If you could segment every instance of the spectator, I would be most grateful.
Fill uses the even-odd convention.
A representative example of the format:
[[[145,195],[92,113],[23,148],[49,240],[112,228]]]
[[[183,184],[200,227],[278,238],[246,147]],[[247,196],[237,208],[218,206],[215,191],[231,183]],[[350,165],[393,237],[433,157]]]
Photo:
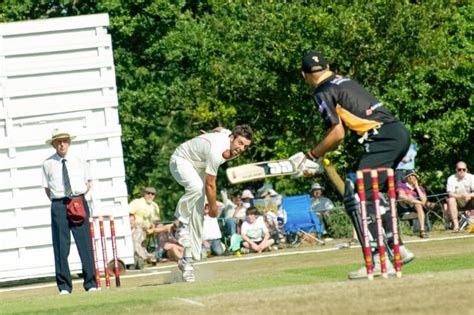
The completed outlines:
[[[269,189],[273,189],[273,185],[270,183],[266,183],[256,191],[259,196],[263,196],[261,195],[266,191],[271,190]]]
[[[241,235],[243,240],[241,252],[244,253],[253,252],[262,253],[265,249],[269,248],[274,244],[274,240],[272,239],[262,217],[261,216],[257,217],[258,212],[256,207],[249,207],[246,212],[247,219],[243,222],[242,227]]]
[[[248,189],[246,189],[242,191],[241,198],[244,208],[247,209],[253,205],[253,202],[254,196],[250,190]]]
[[[274,240],[276,245],[278,245],[283,242],[285,242],[285,236],[284,232],[283,227],[287,220],[287,216],[286,212],[282,207],[282,197],[274,189],[268,188],[260,192],[261,197],[270,201],[271,206],[267,208],[264,215],[264,219],[268,229],[271,236]]]
[[[138,239],[132,241],[137,246],[141,245],[147,252],[146,245],[151,243],[150,247],[154,249],[154,253],[149,253],[146,260],[150,263],[157,263],[156,251],[158,248],[157,240],[152,230],[155,227],[153,222],[160,221],[160,210],[158,206],[154,201],[156,194],[156,189],[153,187],[146,187],[143,192],[143,197],[135,199],[129,204],[129,213],[135,216],[136,225],[142,227],[143,236],[138,236],[138,231],[135,231],[135,235]],[[139,241],[142,237],[147,240],[144,243]],[[138,251],[142,252],[144,251],[140,250]]]
[[[173,261],[178,261],[183,257],[184,249],[177,241],[174,235],[176,226],[172,223],[169,224],[157,223],[153,229],[153,233],[156,233],[158,241],[158,254],[161,261],[166,261],[167,258]]]
[[[397,187],[403,181],[407,174],[415,171],[415,158],[417,154],[417,145],[415,144],[411,144],[406,154],[398,164],[395,171],[395,179]]]
[[[334,203],[330,199],[323,196],[323,192],[324,188],[318,183],[313,183],[311,187],[311,191],[310,192],[312,200],[312,211],[316,213],[319,219],[325,230],[326,234],[329,227],[329,220],[330,210],[334,209]]]
[[[83,286],[86,291],[96,291],[95,272],[89,221],[90,212],[84,196],[91,188],[91,175],[87,164],[81,157],[68,153],[71,142],[75,137],[67,133],[54,130],[51,138],[45,142],[53,146],[56,151],[53,155],[44,161],[42,166],[43,176],[42,182],[46,195],[51,201],[51,225],[53,250],[54,254],[56,283],[61,295],[69,295],[72,291],[72,280],[70,272],[68,259],[71,241],[71,231],[74,238],[77,249],[81,259],[83,278]],[[82,200],[85,216],[83,223],[75,223],[69,220],[67,213],[67,207],[72,197],[78,197]]]
[[[468,173],[466,162],[460,161],[456,165],[456,173],[450,176],[447,181],[447,188],[446,188],[448,195],[447,204],[448,216],[453,224],[453,232],[459,232],[460,229],[458,215],[458,210],[465,211],[469,218],[470,212],[474,210],[474,175]]]
[[[233,206],[231,210],[225,213],[225,223],[226,233],[231,236],[237,233],[238,228],[243,220],[245,220],[245,214],[246,208],[243,203],[241,199],[241,193],[236,191],[231,198]]]
[[[427,203],[427,197],[425,191],[422,186],[418,182],[418,175],[413,171],[405,175],[402,182],[396,188],[399,201],[399,212],[405,213],[408,212],[416,212],[417,214],[419,226],[419,238],[428,238],[429,236],[425,230],[425,207]]]
[[[145,235],[144,230],[142,225],[137,222],[134,214],[129,214],[129,217],[131,229],[131,234],[133,243],[134,251],[134,255],[135,267],[138,269],[142,269],[145,261],[147,261],[149,257],[148,252],[143,244],[145,240]]]
[[[210,252],[210,254],[216,256],[220,256],[224,254],[224,249],[221,240],[222,236],[218,222],[216,217],[209,217],[209,206],[206,202],[204,209],[203,237],[203,252],[206,253]]]

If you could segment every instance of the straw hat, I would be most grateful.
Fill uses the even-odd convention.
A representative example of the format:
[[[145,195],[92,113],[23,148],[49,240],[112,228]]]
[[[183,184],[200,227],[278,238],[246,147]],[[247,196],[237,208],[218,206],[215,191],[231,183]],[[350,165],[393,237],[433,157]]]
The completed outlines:
[[[71,141],[77,137],[73,136],[66,132],[59,132],[56,128],[52,133],[52,137],[49,139],[45,141],[45,143],[51,145],[55,140],[62,139],[70,139]]]

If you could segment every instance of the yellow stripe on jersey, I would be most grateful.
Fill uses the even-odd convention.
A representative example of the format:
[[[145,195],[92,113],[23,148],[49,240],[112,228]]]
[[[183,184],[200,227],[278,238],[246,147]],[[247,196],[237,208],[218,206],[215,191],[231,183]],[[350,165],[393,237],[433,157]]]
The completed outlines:
[[[336,111],[339,116],[343,121],[348,128],[354,131],[359,135],[364,135],[368,131],[375,128],[379,128],[383,123],[377,121],[364,119],[357,116],[348,111],[338,104],[336,106]]]

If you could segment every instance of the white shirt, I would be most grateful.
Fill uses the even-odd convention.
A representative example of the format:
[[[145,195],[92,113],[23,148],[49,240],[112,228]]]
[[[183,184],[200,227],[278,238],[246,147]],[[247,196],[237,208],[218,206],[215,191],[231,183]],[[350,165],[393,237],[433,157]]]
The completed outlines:
[[[258,216],[256,221],[252,224],[247,221],[244,221],[241,228],[241,233],[242,235],[246,234],[251,241],[257,242],[262,241],[266,232],[268,232],[268,229],[265,224],[264,220],[262,216]]]
[[[56,153],[43,162],[42,171],[42,187],[50,189],[50,195],[51,199],[58,199],[66,197],[65,194],[65,189],[63,181],[62,162],[63,158]],[[87,190],[87,183],[91,178],[88,164],[80,158],[69,153],[65,158],[73,196],[84,194]]]
[[[446,189],[448,193],[450,192],[463,194],[467,193],[471,193],[474,192],[474,175],[469,173],[466,173],[463,179],[461,180],[454,174],[449,177],[447,181],[447,187]]]
[[[204,170],[206,174],[216,176],[220,165],[227,161],[222,156],[223,152],[230,149],[230,137],[231,131],[224,129],[220,132],[216,132],[204,134],[196,137],[181,144],[175,151],[173,155],[183,158],[192,163],[195,168],[198,169]]]
[[[325,211],[326,211],[330,210],[334,208],[334,205],[332,201],[328,198],[324,197],[320,197],[320,199],[318,200],[312,199],[312,210],[316,212]]]
[[[203,240],[210,240],[221,239],[222,235],[218,224],[217,218],[213,218],[208,215],[204,215],[203,230]]]

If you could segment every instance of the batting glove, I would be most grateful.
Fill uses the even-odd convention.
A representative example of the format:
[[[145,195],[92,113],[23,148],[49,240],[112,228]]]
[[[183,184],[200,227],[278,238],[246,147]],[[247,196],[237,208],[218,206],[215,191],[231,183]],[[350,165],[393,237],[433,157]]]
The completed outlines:
[[[304,162],[302,164],[301,169],[300,169],[303,175],[303,176],[310,177],[314,176],[323,172],[323,168],[320,162],[321,161],[314,161],[308,158],[306,158]]]

